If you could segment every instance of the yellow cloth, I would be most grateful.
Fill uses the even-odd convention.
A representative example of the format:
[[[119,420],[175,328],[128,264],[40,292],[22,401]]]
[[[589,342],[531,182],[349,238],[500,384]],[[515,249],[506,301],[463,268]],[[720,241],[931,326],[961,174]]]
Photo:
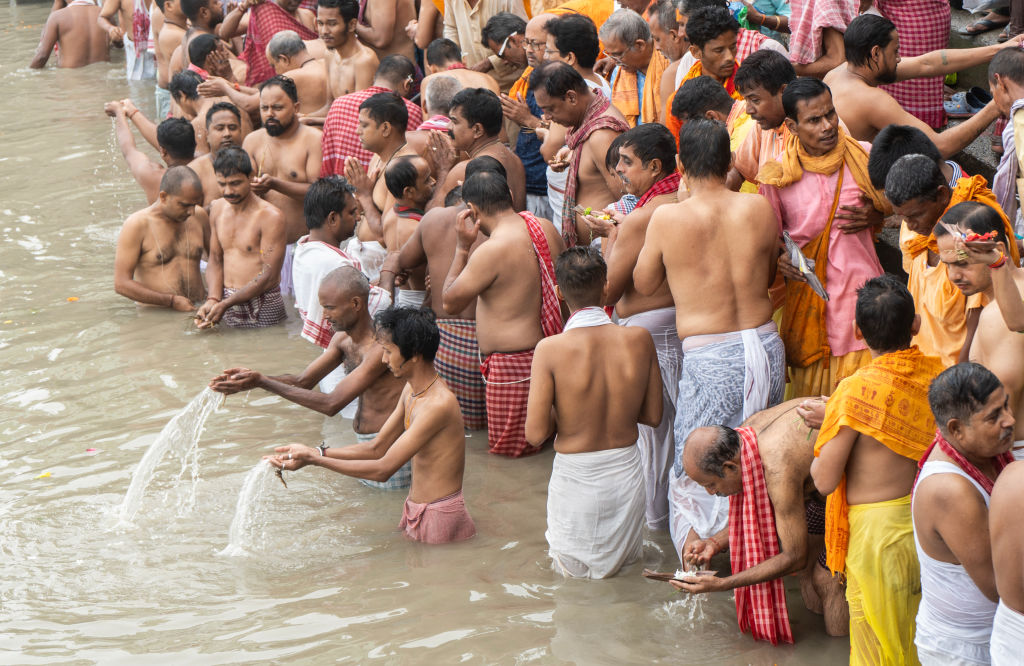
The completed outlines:
[[[787,137],[785,148],[779,160],[766,163],[760,170],[757,177],[758,182],[777,187],[781,189],[801,179],[804,171],[829,175],[833,174],[839,170],[845,162],[862,192],[877,210],[887,215],[892,213],[891,207],[883,192],[875,189],[871,184],[867,169],[868,153],[857,141],[848,135],[844,129],[840,126],[837,144],[833,150],[821,156],[810,156],[803,148],[796,134],[791,134]]]
[[[866,350],[858,350],[840,357],[830,356],[819,360],[803,368],[789,367],[790,387],[791,391],[787,391],[787,399],[802,397],[814,397],[831,394],[842,380],[852,375],[862,367],[870,363],[870,352]]]
[[[919,460],[933,440],[936,426],[927,398],[929,383],[945,369],[939,358],[922,354],[918,348],[912,347],[880,356],[839,384],[827,403],[825,415],[814,449],[816,457],[844,426],[875,439],[895,453],[915,461]],[[846,479],[845,474],[835,491],[827,497],[825,543],[828,568],[833,572],[841,574],[846,570],[847,552],[853,541],[847,515],[850,509],[846,499]]]
[[[917,611],[921,596],[920,569],[914,544],[911,509],[911,496],[907,495],[895,500],[851,506],[849,516],[853,538],[847,560],[847,581],[846,596],[849,604],[850,624],[851,666],[872,665],[898,666],[919,664],[914,641]]]
[[[586,16],[592,20],[599,30],[615,9],[614,0],[570,0],[566,2],[559,2],[555,0],[539,0],[544,8],[543,12],[538,11],[537,0],[534,1],[533,15],[544,13],[559,15],[570,13],[576,13]]]
[[[432,0],[432,2],[439,13],[443,18],[444,12],[444,0]]]
[[[747,136],[756,125],[746,112],[746,102],[737,99],[734,103],[726,122],[726,127],[730,137],[730,149],[734,154],[744,142]],[[756,184],[745,180],[740,188],[740,192],[749,193],[757,193],[758,189]]]
[[[532,67],[527,66],[520,78],[512,85],[509,91],[509,97],[523,101],[525,101],[528,92],[529,84],[529,79],[532,73]]]
[[[655,123],[659,121],[661,100],[659,93],[662,74],[670,63],[657,49],[653,49],[651,59],[646,70],[644,88],[642,92],[639,91],[638,77],[636,72],[629,72],[619,66],[612,89],[612,101],[615,106],[625,117],[628,124],[634,128],[639,122],[648,123]]]
[[[689,80],[702,76],[703,74],[701,61],[697,60],[691,67],[683,78],[675,91],[671,94],[666,102],[670,109],[673,100],[681,87]],[[738,66],[734,69],[732,76],[722,85],[733,99],[739,101],[743,100],[743,97],[735,87],[734,83],[735,73]],[[668,112],[665,125],[676,138],[682,126],[682,121],[672,114]]]

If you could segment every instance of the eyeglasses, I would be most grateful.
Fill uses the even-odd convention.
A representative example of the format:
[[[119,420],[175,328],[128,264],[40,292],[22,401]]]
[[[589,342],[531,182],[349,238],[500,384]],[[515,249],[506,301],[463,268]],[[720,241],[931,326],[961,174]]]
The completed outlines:
[[[517,35],[519,32],[515,31],[508,35],[503,42],[497,53],[498,57],[503,57],[503,54],[506,49],[511,38]]]

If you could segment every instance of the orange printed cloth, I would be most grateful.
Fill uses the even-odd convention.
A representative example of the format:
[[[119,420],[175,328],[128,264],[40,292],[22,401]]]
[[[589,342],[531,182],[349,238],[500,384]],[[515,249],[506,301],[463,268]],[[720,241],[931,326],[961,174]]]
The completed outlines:
[[[659,122],[661,101],[659,93],[662,75],[670,63],[658,50],[654,49],[646,72],[643,91],[639,90],[638,76],[636,72],[628,72],[619,65],[612,87],[611,101],[625,117],[630,127],[634,127],[639,123],[650,123]]]
[[[924,355],[915,347],[882,355],[840,383],[827,402],[825,417],[815,445],[815,457],[846,426],[877,440],[895,453],[918,462],[932,442],[935,431],[935,423],[927,398],[928,388],[932,380],[946,368],[938,357]],[[825,538],[827,565],[834,575],[845,573],[850,533],[846,495],[846,479],[845,474],[835,491],[827,497]]]

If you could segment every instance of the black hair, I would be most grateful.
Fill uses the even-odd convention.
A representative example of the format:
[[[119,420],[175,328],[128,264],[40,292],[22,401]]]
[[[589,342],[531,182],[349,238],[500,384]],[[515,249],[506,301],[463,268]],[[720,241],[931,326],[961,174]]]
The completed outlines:
[[[507,180],[507,171],[501,162],[492,156],[487,155],[483,155],[474,158],[468,161],[465,170],[463,180],[467,179],[474,174],[486,171],[491,171],[499,174],[502,178]]]
[[[178,194],[187,186],[194,188],[200,192],[203,190],[201,181],[198,175],[189,166],[176,166],[168,169],[161,178],[160,187],[160,191],[169,194]]]
[[[1017,48],[1011,48],[1007,49],[1000,49],[989,64],[988,73],[988,81],[993,82],[997,73],[1000,77],[1008,79],[1020,85],[1024,85],[1024,50]]]
[[[462,187],[463,200],[468,204],[473,204],[486,214],[513,209],[513,199],[506,179],[494,171],[481,171],[464,180]]]
[[[491,91],[483,88],[465,88],[457,93],[452,99],[450,107],[451,114],[458,108],[470,127],[479,123],[487,136],[496,136],[501,132],[503,121],[503,114],[501,102],[498,96]]]
[[[967,424],[975,413],[979,412],[994,392],[1002,386],[997,376],[979,363],[967,362],[956,364],[940,373],[932,382],[928,391],[928,399],[937,427],[948,437],[946,426],[950,420],[955,419]]]
[[[408,123],[408,109],[403,99],[395,93],[390,91],[375,94],[363,101],[359,107],[359,111],[366,110],[370,119],[379,126],[386,122],[391,124],[392,128],[400,133],[405,133]]]
[[[867,280],[857,291],[857,298],[855,312],[855,321],[861,332],[868,347],[877,352],[886,353],[901,350],[910,347],[913,334],[912,329],[915,317],[915,306],[913,298],[904,283],[890,274],[884,274]]]
[[[901,206],[912,200],[919,199],[936,201],[941,187],[948,184],[936,160],[924,155],[912,154],[901,157],[893,165],[885,182],[885,195],[893,206]]]
[[[600,305],[607,276],[607,266],[600,251],[588,245],[579,245],[565,250],[554,260],[556,281],[564,297],[574,305]]]
[[[189,70],[184,70],[174,75],[169,82],[168,89],[173,99],[177,100],[180,96],[190,100],[197,100],[199,96],[197,88],[202,81],[201,76],[196,72]]]
[[[157,143],[172,157],[179,160],[190,160],[195,157],[196,145],[195,131],[191,123],[184,119],[185,118],[168,118],[162,121],[157,127]]]
[[[214,35],[207,33],[201,33],[190,40],[188,47],[188,53],[189,61],[198,66],[202,66],[208,56],[218,49],[218,40]]]
[[[733,99],[721,84],[709,76],[704,75],[685,81],[675,93],[671,103],[671,114],[684,123],[699,118],[703,118],[708,111],[716,111],[723,115],[728,116],[734,103]]]
[[[212,122],[213,117],[219,112],[224,111],[228,111],[232,113],[241,124],[241,114],[237,106],[232,103],[223,101],[213,104],[207,111],[205,121],[206,127],[208,128]]]
[[[880,190],[885,188],[888,175],[896,161],[906,155],[917,154],[923,155],[931,159],[941,166],[943,159],[935,144],[919,129],[914,126],[890,124],[881,130],[872,142],[868,165],[868,172],[873,187]]]
[[[750,91],[761,85],[769,95],[778,94],[784,87],[794,81],[797,77],[794,67],[787,57],[776,51],[769,49],[763,49],[754,52],[745,58],[740,64],[736,72],[734,80],[736,89],[742,91]]]
[[[295,83],[290,77],[283,75],[275,75],[260,84],[259,89],[260,93],[267,88],[275,86],[279,88],[290,98],[293,103],[298,103],[298,98],[297,89]]]
[[[444,207],[448,208],[462,204],[462,188],[460,184],[447,193],[444,200]]]
[[[615,172],[615,168],[619,160],[619,150],[625,141],[624,137],[626,133],[619,133],[608,147],[605,158],[605,165],[607,170],[613,173]]]
[[[162,14],[165,12],[165,4],[166,0],[155,0],[155,2],[159,8]]]
[[[660,160],[662,177],[675,171],[676,141],[669,130],[663,125],[656,123],[645,123],[630,129],[622,134],[623,140],[619,147],[629,147],[645,168],[655,159]]]
[[[410,187],[415,188],[419,174],[414,161],[417,156],[413,155],[405,155],[391,161],[384,173],[385,183],[388,190],[396,199],[402,199],[406,188]]]
[[[863,14],[853,19],[844,34],[845,59],[853,66],[860,66],[866,64],[870,59],[872,47],[878,46],[883,49],[887,47],[894,38],[896,27],[890,20],[876,14]]]
[[[728,132],[723,124],[709,119],[699,118],[687,122],[681,129],[679,135],[679,159],[687,176],[697,178],[725,178],[728,173],[731,161],[730,138]]]
[[[325,8],[338,9],[343,21],[347,24],[352,20],[358,18],[359,6],[358,0],[319,0],[316,6]]]
[[[339,216],[343,214],[346,204],[346,197],[355,197],[357,191],[345,178],[336,175],[318,179],[313,182],[308,189],[303,202],[303,212],[307,228],[311,230],[322,227],[331,212],[336,212]]]
[[[799,77],[785,87],[781,99],[786,116],[794,121],[799,123],[798,112],[799,103],[816,98],[826,93],[831,93],[830,89],[825,83],[818,79],[810,77]]]
[[[679,11],[688,17],[692,15],[697,10],[708,7],[717,7],[728,8],[728,4],[727,0],[679,0]]]
[[[387,334],[391,342],[396,345],[403,358],[408,360],[420,355],[426,363],[433,363],[440,341],[440,335],[435,314],[430,308],[422,309],[403,307],[391,307],[376,314],[375,323],[377,335]]]
[[[727,8],[717,6],[701,8],[689,14],[686,26],[686,35],[691,44],[702,50],[706,44],[723,34],[731,31],[738,35],[740,27],[738,22]]]
[[[207,6],[209,0],[180,0],[179,6],[183,14],[190,22],[195,23],[198,19],[199,12],[202,8]]]
[[[982,234],[996,232],[995,240],[1001,242],[1008,248],[1009,244],[1003,219],[995,209],[984,204],[971,201],[966,201],[953,206],[942,215],[941,222],[962,228],[975,233]],[[943,224],[936,224],[932,232],[938,238],[950,233]]]
[[[499,12],[489,18],[481,31],[481,42],[484,48],[490,49],[489,41],[500,44],[514,33],[524,36],[527,23],[521,16],[508,12]]]
[[[384,57],[380,61],[375,76],[388,82],[397,87],[411,77],[415,77],[416,71],[415,65],[407,57],[397,54],[393,54]]]
[[[594,23],[589,17],[579,14],[568,13],[551,20],[546,24],[545,29],[549,35],[553,36],[555,45],[561,56],[565,57],[570,53],[575,54],[576,60],[582,68],[593,68],[601,49],[597,29]]]
[[[253,171],[251,159],[247,152],[240,147],[232,146],[227,146],[217,151],[213,159],[213,166],[215,174],[227,177],[238,173],[249,177]]]
[[[461,51],[458,45],[454,41],[444,38],[439,38],[432,41],[428,46],[425,53],[425,59],[427,64],[435,66],[441,66],[448,63],[457,63],[461,62]]]
[[[699,470],[705,474],[717,476],[724,479],[724,464],[735,460],[740,453],[741,443],[738,433],[733,429],[723,425],[713,425],[708,427],[716,431],[716,436],[704,452],[697,463]]]
[[[571,90],[581,94],[586,93],[588,89],[587,83],[579,73],[572,67],[565,63],[554,61],[543,64],[535,69],[530,76],[529,85],[529,90],[534,91],[539,88],[543,88],[548,96],[554,98],[565,98],[566,94]]]

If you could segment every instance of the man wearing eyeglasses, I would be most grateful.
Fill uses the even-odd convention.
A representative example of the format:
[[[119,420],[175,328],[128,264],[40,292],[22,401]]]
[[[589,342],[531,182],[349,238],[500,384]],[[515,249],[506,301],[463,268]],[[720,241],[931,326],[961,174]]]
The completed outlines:
[[[625,117],[631,127],[643,123],[659,121],[663,101],[660,96],[660,84],[663,73],[670,63],[655,47],[649,25],[640,15],[628,8],[614,12],[600,28],[600,35],[606,55],[617,64],[612,74],[612,102]]]
[[[443,36],[461,46],[463,63],[473,69],[491,74],[503,90],[507,90],[519,76],[526,63],[522,50],[527,15],[522,0],[445,0]],[[486,28],[493,19],[498,19],[497,25],[502,28],[496,33],[488,32]],[[519,53],[515,65],[508,57],[510,51]]]

